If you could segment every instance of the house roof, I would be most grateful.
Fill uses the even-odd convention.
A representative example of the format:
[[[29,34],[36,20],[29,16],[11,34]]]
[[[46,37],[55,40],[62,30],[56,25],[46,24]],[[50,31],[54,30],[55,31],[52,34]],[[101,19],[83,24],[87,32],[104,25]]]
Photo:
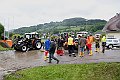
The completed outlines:
[[[120,31],[120,12],[118,15],[118,13],[108,21],[103,29],[104,32],[119,31]]]

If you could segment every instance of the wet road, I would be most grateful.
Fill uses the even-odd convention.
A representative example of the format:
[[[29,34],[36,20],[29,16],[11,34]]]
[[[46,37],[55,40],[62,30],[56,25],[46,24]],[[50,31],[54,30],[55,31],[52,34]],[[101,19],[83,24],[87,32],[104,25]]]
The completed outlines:
[[[44,56],[42,52],[41,51],[33,50],[34,51],[22,52],[12,51],[8,51],[0,52],[0,67],[4,68],[5,70],[14,69],[18,69],[26,67],[37,66],[35,65],[40,65],[41,63],[44,64],[43,57]]]
[[[44,53],[39,50],[33,50],[26,52],[10,51],[0,51],[0,80],[3,80],[1,79],[4,72],[10,70],[16,70],[26,68],[38,66],[42,66],[56,64],[56,61],[52,60],[52,64],[47,63],[47,61],[44,61]],[[69,57],[67,51],[65,52],[64,56],[59,56],[56,54],[55,56],[60,60],[60,64],[74,64],[89,63],[107,62],[120,62],[120,49],[116,49],[112,50],[106,50],[104,54],[103,53],[99,53],[93,52],[93,56],[90,56],[86,53],[84,57],[82,57],[82,58],[78,56],[76,57]]]

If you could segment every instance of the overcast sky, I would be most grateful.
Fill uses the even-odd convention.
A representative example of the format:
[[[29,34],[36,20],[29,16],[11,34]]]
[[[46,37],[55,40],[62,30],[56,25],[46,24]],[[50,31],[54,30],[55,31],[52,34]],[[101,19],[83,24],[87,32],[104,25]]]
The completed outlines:
[[[25,27],[39,24],[54,21],[61,21],[67,18],[82,17],[88,19],[101,19],[108,20],[115,15],[117,14],[115,13],[120,13],[120,0],[0,0],[0,24],[1,22],[4,26],[5,24],[5,29],[8,30],[15,29],[21,27]]]

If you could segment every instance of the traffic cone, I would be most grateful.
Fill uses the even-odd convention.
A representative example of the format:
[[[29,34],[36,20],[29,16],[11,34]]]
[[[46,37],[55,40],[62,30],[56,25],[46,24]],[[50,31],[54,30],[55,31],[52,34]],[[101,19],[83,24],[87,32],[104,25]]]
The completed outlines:
[[[93,54],[91,49],[90,52],[89,56],[92,56]]]

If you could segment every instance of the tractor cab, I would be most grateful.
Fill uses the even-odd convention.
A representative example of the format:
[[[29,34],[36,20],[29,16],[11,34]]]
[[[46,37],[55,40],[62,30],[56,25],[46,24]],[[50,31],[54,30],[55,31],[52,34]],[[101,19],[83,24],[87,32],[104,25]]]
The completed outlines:
[[[33,32],[31,33],[25,33],[24,37],[30,39],[39,39],[39,34],[37,32]]]

